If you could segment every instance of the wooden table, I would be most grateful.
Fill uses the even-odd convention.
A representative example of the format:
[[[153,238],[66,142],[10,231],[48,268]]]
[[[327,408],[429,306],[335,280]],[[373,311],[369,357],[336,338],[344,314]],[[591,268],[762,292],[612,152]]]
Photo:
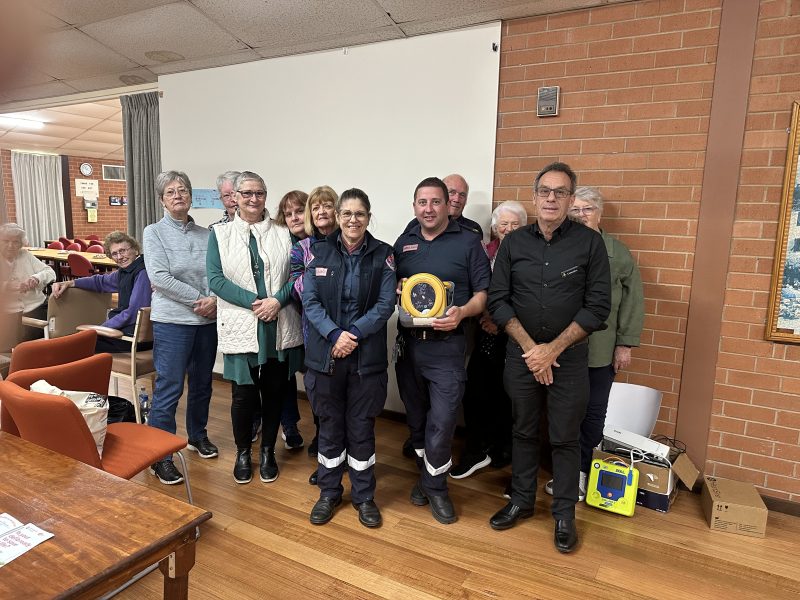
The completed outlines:
[[[23,523],[32,523],[55,535],[0,569],[0,598],[24,598],[28,600],[51,598],[90,599],[115,589],[148,566],[158,562],[164,577],[164,599],[188,599],[188,574],[195,561],[195,527],[211,518],[211,513],[130,481],[124,480],[0,431],[0,514],[5,511]]]
[[[44,248],[26,248],[30,253],[41,260],[45,260],[62,262],[66,262],[68,255],[72,253],[79,254],[91,262],[94,266],[116,268],[116,263],[104,254],[98,254],[85,252],[67,251]]]

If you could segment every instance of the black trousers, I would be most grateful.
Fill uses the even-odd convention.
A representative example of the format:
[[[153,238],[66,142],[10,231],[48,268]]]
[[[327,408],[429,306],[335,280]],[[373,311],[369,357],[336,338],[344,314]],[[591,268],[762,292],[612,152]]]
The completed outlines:
[[[590,469],[593,449],[599,444],[603,437],[603,432],[610,392],[616,373],[612,364],[607,366],[588,369],[589,385],[589,399],[585,416],[581,424],[580,438],[581,458],[581,471],[588,473]]]
[[[242,385],[232,382],[231,418],[235,443],[238,449],[250,448],[252,441],[252,428],[254,411],[261,405],[262,432],[261,447],[274,447],[277,436],[284,399],[286,395],[286,387],[290,385],[288,374],[288,361],[281,362],[274,358],[269,358],[265,364],[250,369],[253,384]]]
[[[456,424],[458,408],[463,396],[466,377],[464,365],[465,340],[463,335],[455,334],[445,339],[424,341],[406,335],[403,356],[396,362],[396,372],[400,396],[404,404],[413,447],[417,455],[417,463],[421,473],[420,484],[427,494],[438,496],[447,495],[447,475],[452,465],[452,439]]]
[[[374,472],[375,457],[375,420],[382,410],[386,400],[388,376],[386,371],[363,375],[358,374],[357,351],[342,359],[336,359],[334,372],[329,374],[309,369],[306,374],[305,381],[314,412],[319,417],[318,462],[318,481],[321,497],[340,498],[343,493],[342,478],[347,467],[351,485],[351,500],[355,505],[374,499],[376,484]]]
[[[588,401],[588,344],[584,343],[565,350],[558,358],[560,366],[553,369],[554,381],[549,387],[538,383],[522,358],[522,348],[509,339],[504,383],[512,403],[513,429],[512,464],[512,502],[523,508],[534,508],[540,459],[539,419],[546,410],[553,465],[553,499],[551,508],[554,519],[573,519],[578,495],[578,473],[580,465],[580,425],[583,419]]]
[[[511,411],[511,402],[504,388],[503,375],[505,367],[506,335],[491,335],[480,330],[467,369],[467,380],[463,400],[463,408],[466,431],[466,443],[464,454],[472,457],[489,453],[492,457],[505,451],[510,451],[512,422]]]

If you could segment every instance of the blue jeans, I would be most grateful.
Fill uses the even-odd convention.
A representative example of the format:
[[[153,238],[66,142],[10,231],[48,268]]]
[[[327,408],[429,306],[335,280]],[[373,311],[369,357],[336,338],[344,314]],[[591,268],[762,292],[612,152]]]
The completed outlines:
[[[174,434],[176,430],[175,414],[178,402],[184,391],[184,379],[188,374],[188,384],[186,418],[186,429],[189,440],[195,441],[205,437],[212,389],[212,372],[217,350],[217,332],[215,323],[204,325],[187,325],[153,322],[153,334],[154,340],[153,353],[154,363],[157,373],[148,424]]]

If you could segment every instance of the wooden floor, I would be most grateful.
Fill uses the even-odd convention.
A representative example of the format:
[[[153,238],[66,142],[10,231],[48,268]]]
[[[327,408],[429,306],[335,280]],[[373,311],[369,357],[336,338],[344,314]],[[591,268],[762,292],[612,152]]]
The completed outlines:
[[[402,423],[378,420],[377,502],[383,511],[383,527],[371,531],[361,526],[347,496],[330,523],[321,527],[309,524],[308,514],[319,492],[306,481],[315,464],[305,451],[277,450],[280,478],[268,485],[255,478],[249,485],[237,485],[232,478],[234,451],[229,417],[230,387],[224,382],[215,380],[209,434],[222,453],[218,459],[203,460],[189,451],[191,480],[196,504],[213,512],[213,519],[204,526],[197,547],[197,562],[189,577],[191,599],[435,599],[609,598],[698,599],[800,598],[800,519],[776,513],[770,514],[765,540],[709,531],[697,495],[682,491],[668,515],[639,507],[632,519],[614,515],[580,504],[576,510],[581,544],[573,555],[559,555],[552,546],[553,522],[549,512],[550,498],[540,492],[535,517],[506,532],[495,532],[488,526],[488,518],[506,502],[500,495],[509,477],[509,468],[501,471],[488,468],[473,477],[449,483],[459,522],[445,527],[433,520],[428,507],[414,507],[407,498],[417,476],[414,463],[399,452],[408,431]],[[162,598],[162,578],[157,570],[116,597],[146,600]],[[184,500],[184,486],[164,486],[146,472],[134,480]],[[313,433],[307,402],[301,400],[301,431],[308,441]]]

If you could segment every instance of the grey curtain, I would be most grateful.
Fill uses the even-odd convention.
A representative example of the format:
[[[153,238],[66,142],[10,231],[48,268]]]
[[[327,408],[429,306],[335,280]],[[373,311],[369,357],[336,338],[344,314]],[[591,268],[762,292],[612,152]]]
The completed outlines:
[[[155,180],[161,169],[159,121],[159,102],[158,91],[132,95],[124,95],[120,97],[122,107],[124,146],[128,204],[128,233],[141,242],[144,228],[160,219],[163,215],[163,209],[155,192]]]
[[[66,233],[63,196],[61,181],[62,173],[60,156],[11,151],[12,176],[18,224],[25,229],[29,244],[35,247],[42,247],[45,240],[54,240]]]

